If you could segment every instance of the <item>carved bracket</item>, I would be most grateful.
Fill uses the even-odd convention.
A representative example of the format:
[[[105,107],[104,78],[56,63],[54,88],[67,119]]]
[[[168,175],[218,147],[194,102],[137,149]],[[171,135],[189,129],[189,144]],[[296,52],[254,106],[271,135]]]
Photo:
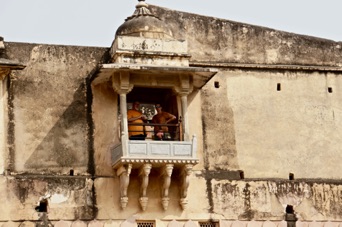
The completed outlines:
[[[0,80],[3,80],[6,76],[10,74],[10,69],[8,68],[1,68],[0,66]]]
[[[121,199],[120,197],[121,208],[124,209],[126,208],[128,201],[127,191],[129,183],[129,177],[131,172],[132,166],[132,164],[126,164],[128,165],[121,166],[117,171],[117,176],[119,176],[120,180],[120,193]]]
[[[183,210],[186,209],[188,202],[186,198],[187,196],[188,187],[189,187],[190,178],[192,171],[193,165],[191,164],[187,164],[183,166],[180,176],[181,178],[180,192],[181,196],[180,200],[180,204]]]
[[[115,92],[116,92],[119,94],[126,94],[130,92],[133,88],[134,87],[133,84],[130,84],[130,74],[127,72],[122,72],[118,73],[114,73],[114,74],[112,77],[112,86]]]
[[[164,210],[166,211],[168,207],[169,203],[169,196],[168,198],[169,193],[169,189],[171,182],[171,177],[174,166],[174,164],[166,164],[161,170],[161,176],[163,180],[162,189],[162,205]]]
[[[179,75],[179,84],[178,86],[174,86],[173,89],[178,95],[182,96],[186,96],[190,94],[193,90],[193,86],[192,77],[191,75]]]
[[[141,183],[140,194],[140,198],[139,200],[142,210],[145,211],[147,206],[148,201],[147,192],[147,188],[149,181],[149,175],[151,171],[152,167],[152,164],[145,164],[141,167],[140,172]]]

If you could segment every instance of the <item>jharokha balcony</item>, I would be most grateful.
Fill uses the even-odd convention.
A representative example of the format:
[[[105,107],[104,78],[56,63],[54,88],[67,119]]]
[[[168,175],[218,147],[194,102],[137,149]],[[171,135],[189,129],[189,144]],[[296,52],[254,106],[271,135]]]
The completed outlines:
[[[189,136],[188,109],[188,96],[194,91],[201,89],[218,71],[217,69],[189,66],[190,55],[188,51],[188,44],[186,40],[179,40],[174,37],[172,31],[165,22],[160,19],[150,11],[147,4],[140,0],[134,14],[126,20],[124,24],[118,28],[115,39],[109,52],[111,57],[109,62],[99,65],[98,69],[91,79],[92,88],[98,85],[111,85],[113,89],[113,96],[118,96],[117,104],[120,111],[120,138],[117,145],[112,149],[112,166],[116,174],[120,179],[121,207],[125,208],[128,201],[127,190],[132,169],[136,169],[131,176],[135,177],[138,169],[141,184],[139,201],[142,209],[146,209],[148,199],[146,193],[150,173],[152,169],[159,172],[163,179],[160,183],[162,188],[162,206],[166,210],[168,206],[168,191],[170,186],[172,173],[180,173],[179,177],[175,178],[180,185],[180,204],[183,209],[188,205],[186,199],[190,176],[193,166],[199,162],[196,157],[197,145],[196,136]],[[174,105],[178,116],[182,116],[182,121],[178,127],[178,134],[174,135],[173,140],[154,140],[148,137],[144,140],[129,140],[127,112],[127,103],[137,100],[151,103],[162,102],[169,103],[168,97],[174,97]],[[153,20],[156,26],[150,26]],[[145,127],[154,127],[149,124]],[[160,28],[155,29],[158,24]]]

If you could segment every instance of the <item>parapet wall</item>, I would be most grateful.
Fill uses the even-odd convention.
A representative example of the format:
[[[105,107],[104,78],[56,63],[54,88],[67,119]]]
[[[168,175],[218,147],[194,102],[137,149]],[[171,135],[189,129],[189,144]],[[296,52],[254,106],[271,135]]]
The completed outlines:
[[[87,92],[87,80],[89,76],[93,72],[109,49],[103,48],[80,47],[17,43],[6,43],[6,54],[8,58],[21,62],[27,66],[24,70],[12,72],[9,91],[9,107],[10,125],[8,131],[10,153],[11,171],[18,172],[41,173],[53,173],[68,174],[71,169],[75,174],[86,174],[88,170],[89,151],[93,148],[89,147],[90,133],[91,128],[87,109],[92,98]]]
[[[189,53],[192,55],[191,62],[211,62],[225,62],[245,64],[298,65],[342,66],[342,43],[324,39],[280,31],[268,28],[257,26],[211,17],[176,11],[154,6],[151,6],[152,10],[163,20],[167,22],[177,39],[186,39],[189,44]]]

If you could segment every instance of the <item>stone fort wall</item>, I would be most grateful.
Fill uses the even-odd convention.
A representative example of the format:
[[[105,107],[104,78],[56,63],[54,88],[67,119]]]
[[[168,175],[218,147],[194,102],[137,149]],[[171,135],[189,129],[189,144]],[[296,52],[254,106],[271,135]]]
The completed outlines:
[[[174,26],[175,36],[188,39],[192,66],[218,67],[219,71],[202,89],[190,93],[188,102],[190,133],[197,135],[199,164],[194,168],[189,190],[189,206],[185,212],[181,210],[177,201],[179,191],[176,183],[172,183],[170,189],[170,209],[166,212],[161,210],[159,198],[158,177],[152,174],[149,189],[150,202],[147,211],[140,212],[138,202],[138,179],[132,179],[128,193],[132,196],[127,209],[122,211],[119,205],[119,180],[111,169],[109,146],[117,137],[117,100],[109,84],[91,88],[89,78],[95,72],[99,63],[108,61],[108,48],[46,45],[6,42],[6,54],[9,59],[16,59],[27,66],[23,71],[13,71],[6,85],[8,92],[6,145],[0,156],[4,159],[1,176],[0,221],[7,225],[8,221],[19,223],[24,219],[33,222],[40,219],[39,208],[48,200],[48,216],[50,221],[67,220],[70,226],[72,221],[80,219],[83,225],[94,219],[100,220],[102,224],[109,219],[121,222],[138,213],[141,220],[259,220],[260,224],[268,220],[283,221],[287,206],[292,206],[301,223],[317,220],[320,226],[331,220],[339,223],[342,219],[342,188],[340,162],[342,155],[340,148],[341,99],[339,94],[341,86],[341,59],[340,43],[286,33],[239,23],[157,8],[153,8],[164,19]]]

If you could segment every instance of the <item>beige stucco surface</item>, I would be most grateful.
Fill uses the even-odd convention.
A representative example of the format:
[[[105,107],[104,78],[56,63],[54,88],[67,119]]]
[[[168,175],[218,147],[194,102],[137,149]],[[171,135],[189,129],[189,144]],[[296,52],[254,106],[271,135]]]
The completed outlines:
[[[331,73],[299,73],[289,72],[279,73],[244,71],[231,71],[221,73],[226,77],[228,103],[233,111],[234,125],[232,129],[235,133],[238,167],[245,171],[245,177],[258,178],[264,177],[275,178],[288,178],[289,173],[293,173],[296,178],[316,178],[341,179],[342,171],[338,160],[342,160],[342,154],[340,150],[340,142],[342,115],[340,104],[342,100],[339,94],[342,81],[338,75]],[[281,84],[281,90],[277,91],[277,83]],[[333,93],[328,93],[328,87],[332,87]]]
[[[227,93],[228,86],[222,73],[217,74],[219,75],[213,77],[201,90],[201,100],[202,98],[201,108],[203,124],[204,144],[204,158],[205,168],[211,170],[235,170],[239,169],[237,158],[236,139],[235,141],[234,114]],[[216,82],[220,83],[220,88],[215,88],[214,84]]]
[[[13,149],[12,156],[13,168],[19,172],[29,171],[33,172],[48,171],[64,173],[68,173],[70,169],[74,169],[75,174],[82,174],[87,171],[88,163],[88,145],[87,100],[87,90],[86,79],[104,55],[103,49],[95,48],[61,46],[30,44],[13,44],[8,44],[8,56],[26,64],[26,68],[22,71],[14,73],[11,85],[11,115],[13,119],[11,127],[14,139],[9,142]]]

